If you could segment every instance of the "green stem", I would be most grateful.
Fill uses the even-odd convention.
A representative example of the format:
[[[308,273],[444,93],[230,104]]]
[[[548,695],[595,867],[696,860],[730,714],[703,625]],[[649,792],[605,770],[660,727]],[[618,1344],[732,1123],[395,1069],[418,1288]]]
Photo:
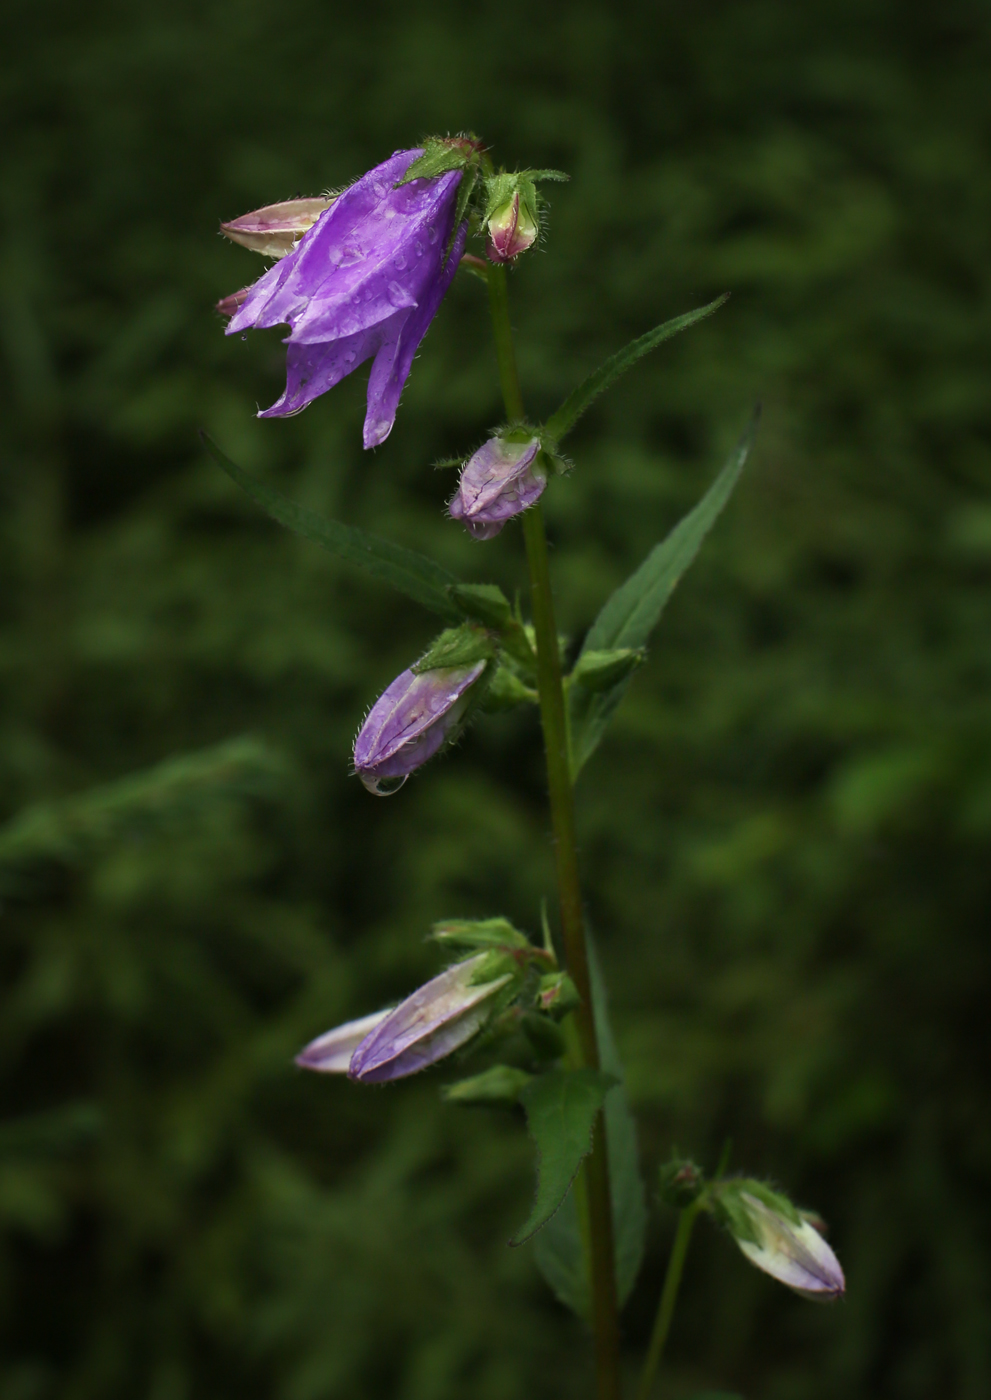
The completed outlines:
[[[669,1260],[655,1323],[636,1394],[636,1400],[649,1400],[649,1396],[670,1328],[679,1290],[686,1256],[695,1221],[702,1204],[698,1201],[680,1212],[675,1238]]]
[[[577,860],[573,788],[569,763],[567,722],[543,517],[538,503],[524,514],[522,520],[531,584],[531,603],[537,655],[537,677],[545,749],[563,943],[567,967],[582,1000],[575,1015],[582,1062],[588,1067],[599,1068],[599,1062]],[[618,1315],[610,1183],[604,1115],[600,1112],[595,1125],[592,1150],[583,1167],[587,1189],[591,1254],[592,1316],[595,1342],[598,1400],[620,1400]],[[505,268],[493,265],[488,268],[490,307],[504,401],[511,422],[525,418],[510,323]]]

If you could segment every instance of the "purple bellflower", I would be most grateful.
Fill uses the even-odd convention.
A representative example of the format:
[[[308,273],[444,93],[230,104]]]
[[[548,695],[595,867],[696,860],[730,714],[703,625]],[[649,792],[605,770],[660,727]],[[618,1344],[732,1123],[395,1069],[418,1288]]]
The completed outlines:
[[[287,387],[278,401],[258,417],[283,417],[300,411],[367,360],[372,359],[363,437],[366,449],[382,444],[392,429],[399,401],[416,352],[458,267],[467,232],[467,220],[453,230],[462,170],[451,170],[395,187],[422,150],[399,151],[338,195],[293,248],[252,286],[227,327],[227,334],[288,323]]]
[[[474,980],[491,957],[491,953],[483,952],[454,965],[421,987],[384,1018],[359,1045],[352,1055],[348,1072],[350,1079],[366,1083],[385,1082],[415,1073],[458,1049],[479,1031],[492,1014],[493,997],[515,977],[511,971],[475,984]]]
[[[410,773],[429,760],[456,731],[470,703],[470,691],[487,666],[482,659],[472,665],[436,668],[418,673],[409,668],[393,681],[371,708],[355,740],[354,769],[366,788],[377,795],[389,795],[400,787]]]
[[[739,1248],[753,1264],[802,1296],[814,1301],[831,1301],[843,1296],[846,1280],[836,1255],[808,1216],[797,1210],[787,1199],[756,1181],[741,1179],[728,1181],[720,1191],[717,1208]]]
[[[464,465],[457,492],[447,507],[451,518],[461,521],[475,538],[485,540],[497,535],[509,519],[525,510],[538,500],[546,485],[546,473],[534,464],[540,449],[540,440],[534,437],[521,442],[513,442],[497,436],[486,442]]]
[[[325,1033],[310,1043],[296,1058],[295,1062],[298,1066],[320,1072],[347,1074],[354,1052],[361,1043],[391,1012],[391,1007],[387,1009],[343,1024]]]

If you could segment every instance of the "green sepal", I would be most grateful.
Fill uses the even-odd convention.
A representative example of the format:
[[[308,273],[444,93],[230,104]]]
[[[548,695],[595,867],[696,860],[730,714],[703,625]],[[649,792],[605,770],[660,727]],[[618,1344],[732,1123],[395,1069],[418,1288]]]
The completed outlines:
[[[436,669],[471,666],[482,660],[489,661],[494,659],[495,651],[490,634],[483,628],[473,623],[463,623],[460,627],[446,629],[434,640],[426,653],[411,667],[415,675]]]
[[[560,1059],[566,1053],[567,1043],[563,1032],[555,1020],[548,1016],[534,1011],[524,1012],[520,1020],[520,1026],[538,1057],[543,1060],[551,1061]]]
[[[569,975],[561,970],[545,974],[540,980],[537,991],[537,1003],[541,1012],[558,1020],[578,1006],[581,1001],[577,988]]]
[[[526,965],[518,956],[504,948],[493,948],[483,955],[483,959],[472,976],[470,986],[477,987],[510,976],[518,979]]]
[[[646,653],[644,648],[619,648],[608,650],[591,650],[582,652],[568,678],[569,682],[580,685],[585,689],[594,693],[605,691],[628,679],[634,670],[643,663]]]
[[[525,170],[516,172],[501,171],[488,176],[485,181],[485,209],[483,222],[487,222],[502,206],[508,203],[519,193],[521,204],[534,221],[538,222],[540,199],[535,188],[536,182],[543,180],[569,181],[571,177],[564,172],[551,170]]]
[[[423,154],[413,161],[400,181],[396,182],[394,188],[400,188],[415,179],[435,177],[453,170],[464,170],[473,163],[477,168],[478,154],[472,136],[461,141],[457,139],[432,137],[423,142]]]
[[[532,1237],[555,1213],[568,1193],[582,1162],[591,1149],[593,1124],[608,1091],[619,1082],[615,1076],[587,1068],[575,1070],[552,1070],[538,1077],[521,1092],[520,1099],[527,1113],[529,1131],[537,1149],[539,1161],[536,1197],[529,1218],[509,1242],[517,1247]]]
[[[707,305],[665,322],[630,343],[611,357],[579,385],[545,424],[543,431],[550,443],[557,443],[562,440],[593,401],[641,358],[663,342],[710,315],[725,303],[730,294],[726,293]]]
[[[500,666],[495,671],[480,706],[487,714],[508,710],[524,703],[539,704],[539,693],[525,684],[514,671],[504,666]]]
[[[539,952],[525,935],[514,927],[508,920],[502,917],[495,917],[485,920],[443,920],[434,925],[430,938],[442,945],[476,951],[483,949],[513,949]]]
[[[506,597],[498,586],[489,584],[455,584],[449,597],[459,610],[471,618],[498,632],[501,648],[521,666],[527,674],[533,674],[536,666],[536,655],[529,633],[514,614]]]
[[[757,1244],[761,1244],[761,1236],[745,1203],[740,1199],[742,1194],[750,1195],[794,1226],[799,1227],[803,1222],[802,1214],[786,1196],[758,1180],[749,1178],[731,1178],[722,1182],[714,1183],[706,1195],[704,1206],[731,1232],[735,1239]]]
[[[533,1076],[523,1070],[506,1065],[496,1065],[481,1073],[442,1088],[442,1097],[447,1101],[470,1105],[516,1104],[522,1091],[531,1083]]]

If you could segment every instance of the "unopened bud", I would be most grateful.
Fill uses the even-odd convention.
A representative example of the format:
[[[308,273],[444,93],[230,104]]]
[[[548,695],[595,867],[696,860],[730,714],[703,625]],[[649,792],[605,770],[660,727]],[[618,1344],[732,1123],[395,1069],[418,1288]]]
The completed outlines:
[[[580,1004],[581,999],[574,983],[567,973],[558,971],[544,975],[540,981],[537,994],[537,1005],[541,1011],[558,1019],[572,1010]]]
[[[832,1249],[810,1222],[786,1197],[755,1179],[729,1179],[712,1190],[712,1210],[724,1223],[741,1250],[752,1263],[802,1296],[815,1301],[831,1301],[842,1296],[846,1286],[842,1269]]]
[[[446,741],[456,736],[471,702],[471,690],[484,674],[487,663],[482,659],[471,666],[443,667],[417,673],[408,668],[390,685],[372,707],[357,736],[354,748],[354,769],[367,789],[377,795],[389,795],[399,789],[409,775],[436,754]]]
[[[388,1009],[343,1024],[325,1033],[310,1043],[296,1058],[295,1063],[301,1067],[325,1073],[348,1073],[353,1054],[358,1046],[392,1011]]]
[[[481,953],[449,968],[419,989],[388,1014],[359,1045],[352,1056],[348,1072],[353,1080],[372,1083],[384,1082],[408,1076],[447,1056],[471,1039],[492,1016],[496,995],[513,980],[514,973],[507,972],[491,980],[476,982],[476,977],[488,966],[491,954]]]
[[[299,241],[313,226],[322,213],[333,204],[335,195],[310,198],[299,198],[263,207],[220,226],[221,232],[229,239],[263,255],[279,259],[291,252]]]
[[[692,1161],[676,1154],[659,1169],[659,1193],[663,1203],[682,1210],[694,1203],[701,1194],[705,1186],[704,1176],[701,1169]]]
[[[486,251],[490,260],[497,263],[508,262],[531,247],[538,237],[539,231],[535,210],[527,207],[530,201],[521,198],[521,194],[518,190],[492,213],[488,220],[489,239]]]
[[[448,919],[435,924],[431,936],[433,940],[449,947],[468,949],[507,950],[540,953],[526,936],[503,917],[494,917],[484,920]]]
[[[530,507],[538,500],[546,485],[546,472],[535,464],[540,450],[540,438],[532,437],[518,442],[495,436],[484,444],[464,465],[457,492],[448,505],[450,517],[461,521],[476,539],[490,539],[500,532],[509,519]]]
[[[249,285],[227,296],[216,303],[215,309],[220,315],[228,317],[234,316],[253,288]]]

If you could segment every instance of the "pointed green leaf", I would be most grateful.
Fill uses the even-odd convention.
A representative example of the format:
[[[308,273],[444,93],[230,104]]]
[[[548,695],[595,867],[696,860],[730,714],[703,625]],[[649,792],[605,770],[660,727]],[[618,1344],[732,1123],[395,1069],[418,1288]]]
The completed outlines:
[[[557,1211],[568,1192],[582,1162],[591,1149],[593,1123],[608,1091],[617,1082],[614,1075],[585,1068],[577,1070],[556,1069],[539,1076],[521,1092],[520,1099],[526,1110],[530,1134],[537,1148],[539,1159],[537,1193],[530,1216],[509,1243],[516,1247],[533,1236]]]
[[[647,1220],[644,1184],[640,1168],[636,1127],[622,1080],[622,1067],[609,1022],[605,987],[591,935],[588,939],[590,976],[602,1068],[620,1081],[606,1096],[605,1109],[612,1198],[618,1300],[621,1305],[627,1300],[635,1283],[643,1257]],[[570,1193],[559,1210],[535,1240],[536,1263],[559,1300],[583,1318],[589,1316],[590,1290],[574,1193]]]
[[[544,425],[544,434],[549,441],[559,443],[574,426],[593,401],[641,358],[663,342],[713,313],[728,300],[728,292],[705,306],[665,322],[632,342],[615,354],[582,382]]]
[[[731,495],[753,443],[759,419],[758,409],[723,469],[700,502],[686,515],[664,540],[654,548],[634,574],[611,595],[587,634],[582,652],[643,647],[647,641],[679,579],[693,561],[704,538]],[[581,686],[571,687],[569,695],[573,772],[576,777],[597,746],[630,681],[628,676],[606,692],[591,694]]]
[[[298,504],[248,473],[225,455],[204,431],[199,434],[206,450],[222,469],[278,522],[341,558],[365,570],[449,621],[458,621],[462,615],[446,591],[459,581],[443,567],[427,557],[380,537],[330,519]]]

